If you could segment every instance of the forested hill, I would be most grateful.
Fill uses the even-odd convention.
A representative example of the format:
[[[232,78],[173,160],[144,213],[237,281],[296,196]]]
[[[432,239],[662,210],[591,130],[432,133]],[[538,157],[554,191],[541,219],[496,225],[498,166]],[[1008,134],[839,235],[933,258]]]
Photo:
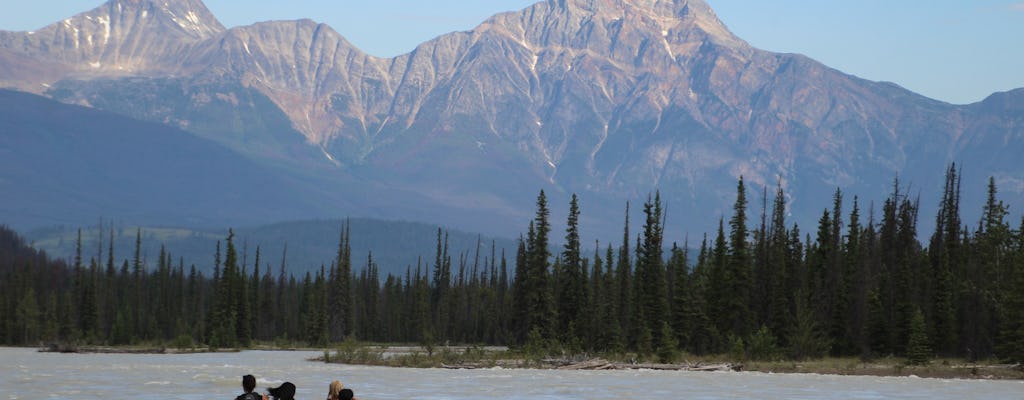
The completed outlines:
[[[204,274],[161,251],[156,262],[144,262],[138,249],[120,263],[109,255],[102,260],[77,250],[71,262],[53,261],[29,247],[11,231],[0,228],[0,344],[28,345],[57,341],[77,343],[199,343],[213,347],[248,347],[255,341],[289,340],[323,347],[351,337],[369,341],[434,343],[441,342],[508,344],[556,354],[630,353],[639,359],[676,360],[681,354],[729,353],[734,357],[758,359],[801,359],[825,356],[905,356],[910,363],[924,363],[936,355],[1024,361],[1024,221],[1010,221],[994,180],[990,180],[980,222],[961,219],[961,178],[956,167],[949,167],[937,215],[920,215],[918,199],[897,182],[877,211],[836,190],[831,205],[824,205],[817,227],[800,228],[787,219],[787,194],[779,187],[758,218],[752,216],[743,179],[738,180],[733,210],[714,233],[704,237],[695,253],[676,246],[664,257],[664,208],[656,192],[639,209],[640,231],[623,230],[622,241],[593,252],[581,240],[579,199],[572,197],[564,233],[551,229],[553,217],[543,190],[536,199],[536,212],[514,254],[482,252],[480,258],[453,249],[437,231],[423,233],[436,244],[419,265],[405,274],[382,274],[376,263],[352,253],[353,229],[339,229],[334,262],[304,275],[245,266],[233,231],[213,250],[214,274]],[[920,233],[919,220],[934,217],[936,229]],[[552,251],[556,236],[565,238],[564,245]]]
[[[426,257],[435,251],[438,226],[421,223],[360,218],[296,221],[249,227],[241,227],[234,230],[242,264],[251,269],[257,248],[261,250],[263,270],[269,266],[278,270],[284,262],[289,272],[299,274],[319,270],[321,265],[330,266],[337,254],[340,230],[348,222],[352,235],[351,246],[356,265],[363,266],[371,254],[382,273],[404,274],[407,267],[415,267],[420,256]],[[186,266],[194,264],[198,270],[208,275],[212,274],[216,244],[227,236],[227,229],[198,229],[126,226],[118,223],[100,221],[94,225],[81,228],[85,258],[94,257],[103,261],[112,237],[115,257],[118,262],[131,257],[134,251],[136,235],[141,234],[141,257],[144,263],[151,266],[155,264],[162,247],[169,251],[174,262],[184,261]],[[503,251],[511,255],[516,249],[515,241],[507,238],[496,238],[445,228],[451,252],[469,258],[491,254],[492,246],[499,256]],[[74,258],[78,227],[58,226],[26,232],[25,236],[31,245],[56,257],[68,260]]]

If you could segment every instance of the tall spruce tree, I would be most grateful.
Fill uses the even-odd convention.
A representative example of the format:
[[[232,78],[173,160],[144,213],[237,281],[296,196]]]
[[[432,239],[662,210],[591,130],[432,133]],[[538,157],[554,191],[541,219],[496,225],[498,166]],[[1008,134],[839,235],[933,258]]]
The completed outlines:
[[[638,255],[636,268],[637,308],[637,317],[643,324],[641,332],[650,332],[654,343],[662,343],[663,324],[668,323],[668,304],[665,271],[662,259],[662,244],[663,240],[662,213],[660,193],[656,193],[653,199],[649,196],[644,205],[645,220],[642,233],[643,239],[638,249]]]
[[[337,252],[335,258],[332,271],[329,275],[329,284],[327,290],[328,328],[330,341],[337,342],[342,340],[352,333],[353,321],[353,313],[352,306],[353,300],[351,282],[352,277],[351,264],[350,225],[350,221],[346,220],[340,230]]]
[[[751,275],[751,260],[748,240],[749,234],[746,224],[747,201],[743,177],[739,178],[737,186],[737,195],[733,210],[733,215],[729,222],[730,230],[728,259],[726,263],[725,277],[727,290],[720,294],[726,297],[726,304],[724,310],[727,314],[727,331],[741,338],[753,331],[753,317],[749,305],[753,285]]]
[[[786,212],[786,199],[781,180],[777,186],[773,202],[767,241],[767,263],[764,275],[766,290],[764,301],[767,307],[764,324],[773,332],[777,334],[785,332],[787,327],[791,326],[793,320],[792,307],[794,299],[790,279],[792,267],[790,263],[791,256],[789,238],[785,220]]]
[[[936,348],[941,354],[950,355],[955,353],[957,345],[956,297],[958,292],[954,275],[954,265],[959,265],[964,261],[962,254],[960,213],[959,209],[960,185],[956,167],[953,163],[947,170],[942,200],[936,218],[936,226],[929,243],[930,270],[928,282],[935,282],[926,288],[931,307],[930,313],[933,326],[931,335]]]
[[[633,284],[633,276],[629,239],[630,241],[629,218],[630,205],[627,201],[625,212],[622,244],[619,249],[616,265],[616,274],[618,285],[618,324],[621,329],[622,339],[621,347],[626,348],[632,346],[635,341],[631,334],[634,325]]]
[[[580,211],[577,197],[574,193],[571,198],[568,216],[564,248],[561,259],[561,271],[558,276],[558,302],[557,306],[559,329],[562,335],[561,340],[572,348],[579,349],[582,345],[582,341],[586,333],[585,317],[587,296],[587,288],[583,274],[579,225],[579,219]]]
[[[532,240],[527,247],[527,272],[531,290],[529,297],[530,330],[539,329],[543,339],[555,339],[554,324],[554,307],[550,283],[549,263],[550,255],[548,235],[551,229],[549,221],[550,214],[545,193],[541,189],[536,202],[537,208],[534,223],[534,234]]]

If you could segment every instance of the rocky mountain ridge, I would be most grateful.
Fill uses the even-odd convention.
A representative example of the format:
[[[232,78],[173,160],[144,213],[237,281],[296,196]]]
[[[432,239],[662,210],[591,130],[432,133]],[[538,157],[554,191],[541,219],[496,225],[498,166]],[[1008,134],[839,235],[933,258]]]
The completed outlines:
[[[616,214],[623,204],[658,188],[671,205],[708,210],[707,215],[682,217],[704,230],[731,201],[737,176],[764,187],[782,182],[797,207],[821,207],[836,186],[849,192],[882,195],[896,175],[928,190],[937,189],[943,165],[968,158],[968,181],[994,175],[1018,199],[1023,192],[1020,166],[981,155],[990,147],[1010,152],[1022,149],[1019,96],[1010,94],[970,106],[956,106],[923,97],[892,84],[867,81],[842,73],[803,56],[762,52],[732,34],[701,0],[551,0],[492,17],[472,30],[440,36],[397,58],[378,58],[363,53],[332,28],[309,20],[265,22],[226,30],[198,0],[112,0],[97,9],[33,32],[0,32],[0,70],[0,84],[147,120],[170,124],[227,146],[248,156],[310,177],[343,176],[419,194],[432,201],[513,221],[528,217],[532,197],[540,187],[562,194],[574,192],[589,200],[598,220]]]

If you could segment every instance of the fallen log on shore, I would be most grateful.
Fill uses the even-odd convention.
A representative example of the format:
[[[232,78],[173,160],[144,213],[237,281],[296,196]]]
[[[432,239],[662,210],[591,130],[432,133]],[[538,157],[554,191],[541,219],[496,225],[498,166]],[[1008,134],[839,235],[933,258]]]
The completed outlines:
[[[602,359],[595,359],[586,361],[557,367],[560,370],[598,370],[615,369],[615,365],[612,363]]]
[[[602,359],[594,359],[581,362],[558,366],[556,369],[563,370],[621,370],[639,369],[660,370],[683,371],[698,371],[702,372],[711,371],[740,371],[744,367],[740,364],[723,363],[717,364],[688,364],[638,363],[612,363]]]
[[[39,349],[40,352],[75,353],[119,354],[165,354],[169,351],[163,347],[143,348],[114,347],[98,346],[81,346],[61,344],[52,344],[47,347]]]

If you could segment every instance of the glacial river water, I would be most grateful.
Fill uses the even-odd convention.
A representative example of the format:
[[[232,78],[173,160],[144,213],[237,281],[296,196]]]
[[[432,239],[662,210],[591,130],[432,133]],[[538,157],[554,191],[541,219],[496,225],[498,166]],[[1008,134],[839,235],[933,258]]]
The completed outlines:
[[[0,348],[0,400],[62,398],[85,399],[230,399],[240,393],[240,376],[249,373],[257,375],[259,390],[290,380],[298,387],[297,400],[317,400],[325,398],[329,381],[339,379],[361,399],[738,399],[981,399],[989,400],[1024,399],[1024,381],[945,380],[899,377],[848,377],[801,374],[771,374],[740,372],[616,371],[491,370],[406,369],[325,364],[306,360],[322,353],[310,352],[249,351],[238,353],[171,355],[75,354],[38,353],[33,349]]]

